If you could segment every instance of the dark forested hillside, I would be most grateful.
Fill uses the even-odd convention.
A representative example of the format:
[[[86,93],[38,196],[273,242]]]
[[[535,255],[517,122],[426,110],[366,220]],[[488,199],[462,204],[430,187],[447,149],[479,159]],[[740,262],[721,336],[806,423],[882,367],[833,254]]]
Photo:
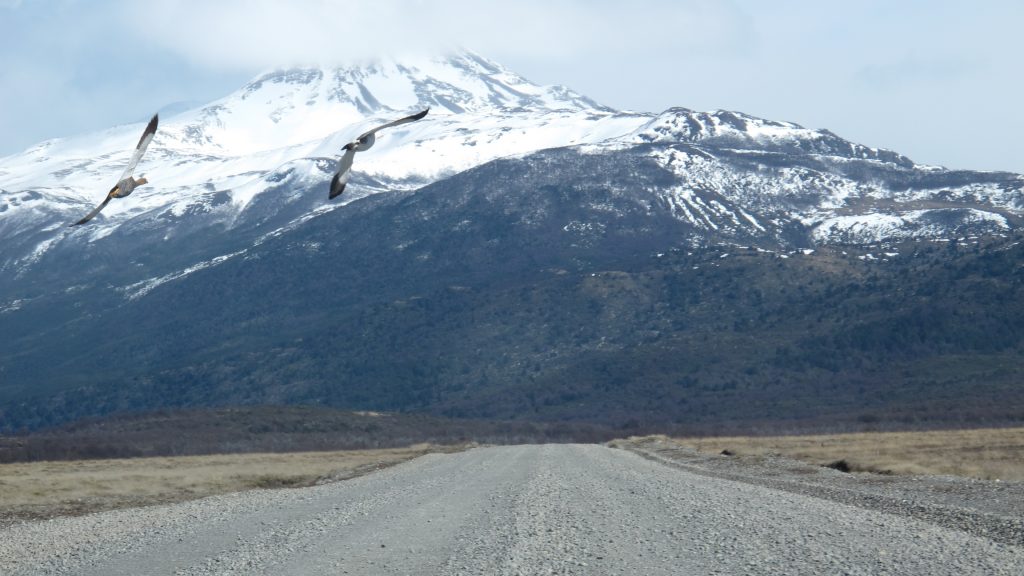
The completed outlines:
[[[140,283],[117,286],[109,274],[62,291],[46,291],[47,297],[0,318],[0,430],[32,429],[114,412],[186,407],[280,404],[316,404],[347,409],[425,412],[448,417],[590,422],[617,427],[687,426],[696,428],[875,423],[901,425],[1000,422],[1023,419],[1024,251],[1017,232],[947,241],[927,239],[877,246],[831,244],[812,251],[813,237],[800,221],[758,214],[763,234],[730,226],[740,208],[702,222],[675,217],[676,206],[651,193],[673,183],[671,174],[642,153],[588,154],[554,149],[525,158],[492,162],[411,193],[375,195],[266,236],[233,256]],[[111,256],[104,266],[122,271],[131,261]],[[703,205],[726,206],[727,200],[707,191]]]
[[[998,238],[952,243],[924,241],[876,248],[829,248],[784,254],[730,245],[656,253],[606,266],[571,258],[534,266],[496,259],[487,276],[474,266],[462,275],[439,263],[435,275],[407,260],[364,262],[365,251],[301,253],[305,242],[330,241],[311,238],[267,250],[266,256],[209,270],[206,278],[154,291],[145,307],[126,307],[104,317],[103,332],[131,334],[130,341],[69,343],[67,364],[54,363],[51,375],[82,363],[81,386],[44,402],[13,403],[4,408],[5,423],[32,427],[110,411],[172,406],[295,403],[400,411],[421,411],[453,417],[588,421],[617,426],[796,426],[829,423],[949,424],[1011,421],[1023,419],[1024,249],[1015,239]],[[368,276],[358,278],[349,271],[357,265]],[[534,257],[520,245],[524,262]]]

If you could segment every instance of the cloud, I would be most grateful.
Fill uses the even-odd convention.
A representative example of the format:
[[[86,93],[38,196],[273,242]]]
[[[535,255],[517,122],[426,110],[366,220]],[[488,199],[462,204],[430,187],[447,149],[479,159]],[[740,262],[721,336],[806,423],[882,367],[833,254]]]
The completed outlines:
[[[738,12],[731,2],[711,0],[651,0],[644,2],[626,3],[603,0],[522,0],[517,2],[469,0],[430,2],[411,0],[378,0],[371,2],[324,0],[297,0],[286,2],[267,0],[224,0],[219,2],[153,0],[125,5],[134,20],[153,23],[145,28],[147,39],[202,66],[214,69],[255,69],[302,64],[329,64],[355,61],[390,53],[437,52],[462,46],[490,55],[513,55],[538,58],[571,59],[583,54],[638,54],[663,46],[665,50],[692,49],[705,52],[729,51],[745,42]]]
[[[615,0],[215,0],[0,0],[0,155],[15,152],[42,139],[136,120],[175,100],[209,101],[225,95],[262,70],[297,65],[338,65],[390,54],[436,53],[462,46],[476,51],[541,84],[564,84],[612,107],[655,112],[676,105],[702,109],[725,108],[831,130],[866,144],[894,148],[920,161],[968,167],[1020,167],[1011,135],[1024,131],[1024,118],[1016,101],[1022,87],[1015,28],[1024,16],[1024,2],[1004,0],[970,4],[949,0],[894,2],[883,0],[837,3],[814,0]],[[969,116],[939,116],[952,109],[1000,110],[1000,130]],[[961,145],[991,140],[993,146]]]
[[[47,0],[16,2],[0,0],[0,95],[0,156],[15,152],[42,140],[103,128],[144,117],[171,101],[202,97],[212,99],[238,86],[248,74],[228,87],[211,90],[205,84],[216,85],[217,78],[183,69],[180,57],[150,43],[145,39],[145,30],[151,26],[146,20],[134,20],[135,15],[123,1]]]
[[[618,96],[639,85],[650,68],[661,81],[672,76],[676,62],[697,58],[713,60],[750,50],[749,22],[732,0],[644,0],[628,3],[606,0],[456,0],[436,1],[402,0],[206,0],[0,0],[0,78],[5,89],[0,96],[0,155],[13,152],[46,138],[72,134],[137,119],[175,100],[209,100],[223,96],[263,70],[290,66],[347,64],[381,56],[411,53],[439,53],[463,47],[479,52],[538,82],[567,84],[615,105],[644,106]]]

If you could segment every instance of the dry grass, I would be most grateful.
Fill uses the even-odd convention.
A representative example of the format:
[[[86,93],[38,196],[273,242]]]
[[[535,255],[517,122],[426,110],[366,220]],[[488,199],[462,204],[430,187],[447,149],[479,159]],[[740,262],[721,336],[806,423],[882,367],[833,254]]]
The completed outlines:
[[[0,464],[0,524],[18,519],[41,518],[80,514],[125,507],[175,502],[248,489],[308,486],[324,478],[340,479],[352,477],[408,460],[430,452],[453,451],[461,448],[418,445],[409,448],[322,452],[241,454]]]
[[[774,453],[820,465],[845,460],[853,471],[899,474],[942,474],[987,479],[1024,481],[1024,428],[985,429],[914,432],[874,432],[828,435],[757,437],[684,438],[675,441],[708,453],[718,453],[728,449],[738,455],[762,455]]]

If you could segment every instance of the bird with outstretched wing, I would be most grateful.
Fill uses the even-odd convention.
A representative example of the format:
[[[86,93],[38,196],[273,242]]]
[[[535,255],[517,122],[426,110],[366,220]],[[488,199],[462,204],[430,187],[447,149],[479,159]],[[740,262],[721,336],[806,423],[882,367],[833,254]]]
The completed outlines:
[[[329,194],[329,200],[342,194],[351,175],[351,169],[354,158],[356,152],[367,150],[372,147],[375,141],[375,135],[379,130],[419,120],[427,115],[429,108],[418,113],[384,124],[362,134],[355,140],[343,146],[344,153],[340,159],[338,169],[331,182]]]
[[[101,204],[80,220],[70,226],[75,226],[83,224],[91,220],[114,198],[122,198],[130,195],[135,188],[148,183],[146,177],[135,179],[132,175],[141,158],[155,135],[158,123],[158,115],[155,114],[149,122],[142,135],[128,164],[117,183],[109,192]]]

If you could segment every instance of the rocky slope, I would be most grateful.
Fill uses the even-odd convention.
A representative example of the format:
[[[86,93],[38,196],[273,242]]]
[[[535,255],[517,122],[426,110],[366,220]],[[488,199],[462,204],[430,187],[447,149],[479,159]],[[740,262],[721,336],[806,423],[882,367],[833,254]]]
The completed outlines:
[[[977,388],[957,416],[1011,418],[1010,409],[990,410],[1016,370],[983,376],[992,364],[1012,366],[1019,347],[1017,296],[1016,256],[1024,177],[921,166],[896,153],[847,142],[829,132],[722,111],[701,113],[679,108],[656,114],[613,111],[563,87],[539,87],[476,54],[464,53],[444,58],[269,73],[217,102],[164,119],[140,170],[155,182],[112,204],[89,226],[68,229],[67,224],[94,205],[123,165],[140,128],[137,124],[45,143],[0,161],[0,428],[38,426],[121,409],[271,402],[432,411],[451,415],[594,419],[614,423],[700,418],[855,418],[866,411],[900,415],[923,389],[930,401],[920,417],[937,419],[964,385]],[[340,145],[375,123],[429,105],[426,119],[384,133],[371,151],[358,155],[350,196],[328,203],[327,187]],[[731,405],[732,395],[764,397],[760,416]],[[952,350],[976,355],[951,370],[933,370]],[[882,394],[886,385],[907,371],[923,375]],[[721,356],[726,347],[741,344],[750,354]],[[793,408],[786,398],[795,393],[808,400]],[[975,319],[965,324],[949,315],[961,311]]]

